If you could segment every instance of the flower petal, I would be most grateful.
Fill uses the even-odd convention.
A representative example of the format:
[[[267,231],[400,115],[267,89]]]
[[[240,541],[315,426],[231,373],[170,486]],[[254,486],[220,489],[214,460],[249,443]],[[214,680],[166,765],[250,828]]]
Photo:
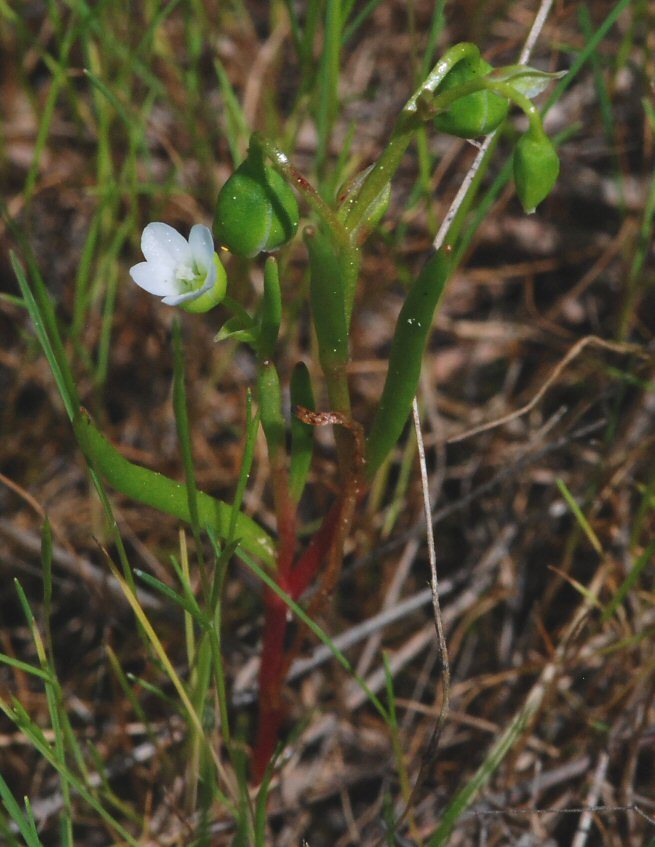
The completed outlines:
[[[213,264],[214,246],[213,237],[210,229],[203,225],[197,224],[192,227],[189,237],[189,245],[192,257],[198,267],[209,271]]]
[[[143,232],[141,242],[141,249],[147,261],[168,268],[174,269],[181,264],[191,262],[191,252],[188,241],[170,225],[160,222],[152,222],[147,225]]]
[[[130,275],[133,281],[143,289],[149,293],[162,297],[175,294],[179,291],[179,284],[176,278],[172,267],[167,267],[157,263],[149,262],[142,262],[130,268]]]
[[[192,291],[177,295],[170,295],[163,298],[162,302],[167,305],[176,306],[185,302],[189,302],[198,298],[211,289],[215,283],[216,277],[216,269],[214,266],[208,274],[206,279],[202,287]]]

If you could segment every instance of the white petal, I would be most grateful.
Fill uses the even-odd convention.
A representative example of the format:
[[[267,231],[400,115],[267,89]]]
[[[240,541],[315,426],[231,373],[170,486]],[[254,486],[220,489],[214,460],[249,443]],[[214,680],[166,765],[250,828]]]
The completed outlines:
[[[130,275],[135,283],[149,293],[162,297],[174,294],[178,292],[179,286],[172,269],[168,269],[161,265],[150,262],[143,262],[133,266],[130,270]]]
[[[181,264],[191,262],[191,253],[189,245],[185,238],[172,227],[167,224],[159,222],[148,223],[143,232],[141,242],[141,249],[147,261],[168,268],[174,269]]]
[[[198,267],[208,270],[213,264],[214,246],[212,234],[209,228],[203,225],[197,224],[192,227],[190,232],[189,241],[190,250],[194,261]]]
[[[216,273],[213,274],[209,274],[203,286],[199,289],[178,295],[172,295],[164,297],[162,302],[168,305],[175,306],[179,305],[182,303],[191,301],[196,299],[211,289],[214,285]]]

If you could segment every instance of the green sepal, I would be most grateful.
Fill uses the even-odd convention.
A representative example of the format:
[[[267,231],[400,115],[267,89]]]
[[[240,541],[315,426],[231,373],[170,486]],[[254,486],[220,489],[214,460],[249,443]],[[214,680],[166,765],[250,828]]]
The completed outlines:
[[[516,64],[495,69],[489,74],[489,79],[494,82],[508,82],[519,93],[531,99],[537,96],[545,90],[551,82],[566,76],[567,71],[551,72],[546,72],[529,66]]]
[[[291,453],[289,483],[289,489],[292,500],[297,503],[302,495],[310,468],[314,443],[314,433],[315,427],[300,420],[294,413],[295,407],[300,406],[315,411],[315,402],[308,367],[302,362],[298,362],[294,368],[291,376],[290,391],[292,412],[291,423]]]
[[[218,195],[214,223],[215,234],[219,243],[236,255],[251,258],[262,252],[270,252],[278,249],[291,240],[297,230],[299,218],[298,206],[294,193],[283,177],[273,168],[264,164],[262,151],[252,144],[247,157],[225,183]]]
[[[214,262],[217,274],[214,286],[209,290],[196,299],[180,304],[180,308],[192,314],[204,313],[219,305],[225,298],[227,287],[227,278],[225,270],[216,253],[214,255]]]
[[[536,208],[550,193],[556,182],[560,167],[559,158],[553,144],[543,130],[538,130],[531,126],[526,133],[520,138],[515,148],[513,161],[514,179],[518,196],[524,210],[528,214],[532,214]]]
[[[249,324],[245,324],[240,316],[234,316],[226,321],[218,332],[214,337],[214,342],[220,342],[228,339],[248,344],[254,349],[257,349],[259,336],[257,323],[253,320]]]
[[[440,131],[463,138],[473,138],[490,133],[497,128],[507,115],[509,107],[508,101],[488,90],[481,90],[461,97],[451,104],[447,110],[434,117],[434,125]],[[437,96],[489,74],[494,68],[481,57],[476,47],[474,54],[463,58],[449,71],[435,92]]]

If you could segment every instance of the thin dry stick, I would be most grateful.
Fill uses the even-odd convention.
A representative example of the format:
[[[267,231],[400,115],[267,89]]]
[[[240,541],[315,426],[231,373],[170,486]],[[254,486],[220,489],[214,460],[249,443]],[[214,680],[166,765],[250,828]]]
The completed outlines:
[[[443,675],[443,699],[441,709],[426,751],[414,788],[400,820],[404,818],[414,801],[425,779],[428,768],[433,762],[448,712],[450,692],[450,672],[447,649],[439,601],[436,556],[425,454],[417,402],[415,397],[412,406],[413,419],[417,440],[424,505],[431,577],[431,586],[434,617]],[[487,136],[481,147],[435,237],[433,244],[435,250],[439,250],[444,243],[453,220],[466,197],[471,183],[479,169],[495,136],[495,132]],[[538,11],[519,58],[521,65],[526,63],[546,21],[552,4],[552,0],[542,0]]]
[[[576,343],[556,366],[537,392],[527,404],[514,411],[494,420],[483,423],[448,439],[448,443],[456,443],[480,433],[500,426],[526,414],[536,406],[553,383],[558,379],[562,372],[582,351],[586,346],[593,345],[615,352],[625,354],[635,354],[645,356],[649,355],[640,346],[631,344],[608,342],[596,336],[585,336]]]
[[[0,482],[12,490],[19,496],[45,521],[46,515],[45,510],[29,492],[4,474],[0,473]]]
[[[586,798],[585,807],[585,811],[581,814],[578,826],[571,847],[585,847],[591,828],[593,817],[593,810],[597,805],[609,764],[609,756],[607,752],[603,751],[600,756],[593,777],[592,783]]]
[[[417,779],[401,819],[405,816],[414,803],[427,775],[428,770],[434,762],[442,732],[447,718],[450,700],[450,670],[448,652],[440,604],[434,531],[431,519],[431,507],[429,491],[429,483],[420,418],[417,402],[414,398],[412,406],[413,423],[416,435],[424,510],[426,523],[426,534],[430,571],[430,582],[434,620],[442,669],[442,678],[443,698],[439,714],[425,752]]]

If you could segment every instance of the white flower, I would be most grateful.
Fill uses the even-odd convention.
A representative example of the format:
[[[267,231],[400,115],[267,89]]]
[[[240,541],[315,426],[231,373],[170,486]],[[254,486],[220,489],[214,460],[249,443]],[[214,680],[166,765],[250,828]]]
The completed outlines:
[[[173,306],[181,305],[189,311],[206,311],[222,300],[225,295],[226,281],[225,273],[215,252],[211,231],[205,225],[193,225],[188,241],[170,225],[154,221],[146,226],[142,234],[141,248],[146,260],[132,267],[129,272],[134,282],[149,293],[162,297],[165,304]]]

